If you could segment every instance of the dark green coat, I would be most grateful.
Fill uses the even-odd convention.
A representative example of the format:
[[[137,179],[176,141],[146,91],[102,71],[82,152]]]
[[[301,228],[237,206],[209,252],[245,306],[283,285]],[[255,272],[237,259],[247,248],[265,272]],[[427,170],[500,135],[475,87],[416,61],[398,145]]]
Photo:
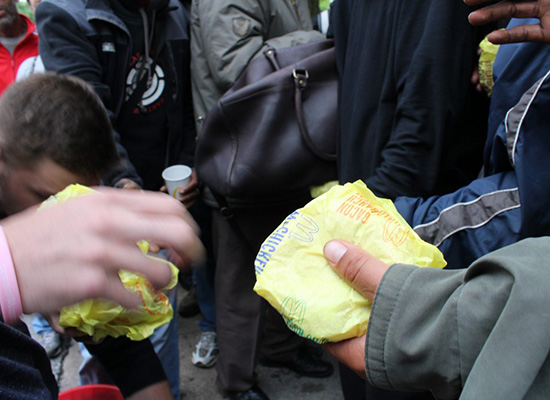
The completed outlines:
[[[366,360],[366,372],[370,382],[381,388],[397,390],[430,390],[437,399],[484,400],[522,400],[547,399],[550,395],[550,289],[550,264],[548,260],[549,237],[525,240],[487,255],[463,270],[440,270],[400,265],[392,266],[384,276],[376,294],[367,333]]]

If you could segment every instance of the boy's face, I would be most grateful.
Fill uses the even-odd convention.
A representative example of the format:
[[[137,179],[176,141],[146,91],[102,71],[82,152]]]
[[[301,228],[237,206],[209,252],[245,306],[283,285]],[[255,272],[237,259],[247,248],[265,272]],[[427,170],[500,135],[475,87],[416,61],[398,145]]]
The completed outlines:
[[[0,165],[0,207],[8,216],[40,203],[51,195],[63,190],[67,185],[78,183],[88,186],[98,185],[99,183],[73,173],[62,167],[50,159],[44,159],[39,161],[34,169],[30,169],[22,167],[16,168],[5,167],[5,164]]]

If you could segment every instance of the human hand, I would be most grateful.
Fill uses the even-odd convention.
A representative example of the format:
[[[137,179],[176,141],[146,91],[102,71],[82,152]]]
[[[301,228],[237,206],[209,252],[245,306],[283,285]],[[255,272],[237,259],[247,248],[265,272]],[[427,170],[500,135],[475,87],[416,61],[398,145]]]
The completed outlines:
[[[508,1],[503,1],[496,4],[488,5],[471,13],[469,17],[470,23],[474,25],[481,25],[504,19],[517,18],[538,18],[541,24],[533,25],[522,25],[506,30],[497,30],[489,34],[488,39],[495,44],[500,44],[522,42],[539,42],[550,43],[550,0],[512,0]],[[467,5],[473,6],[483,4],[491,0],[464,0]]]
[[[187,185],[179,191],[180,198],[176,199],[179,201],[188,209],[194,204],[198,196],[198,179],[195,170],[192,170],[191,177],[189,184]],[[169,261],[172,262],[179,270],[187,270],[191,268],[190,264],[185,262],[175,251],[168,247],[155,243],[149,243],[149,251],[152,253],[157,253],[164,249]],[[166,185],[165,185],[160,188],[160,192],[168,193]]]
[[[168,264],[146,257],[136,245],[137,240],[146,239],[171,247],[187,262],[199,261],[205,252],[197,235],[198,228],[185,209],[177,201],[159,193],[145,192],[129,192],[121,190],[98,188],[99,193],[81,197],[36,213],[36,208],[5,219],[2,224],[10,249],[16,272],[24,312],[48,314],[56,311],[63,307],[88,298],[101,297],[115,301],[126,307],[136,307],[139,303],[139,296],[125,289],[117,275],[121,268],[143,274],[156,287],[161,288],[170,282],[171,272]]]
[[[118,189],[133,190],[141,190],[141,187],[135,182],[129,179],[125,178],[118,180],[117,183],[113,186]]]
[[[199,196],[198,181],[197,175],[195,169],[193,169],[190,181],[187,186],[182,189],[179,193],[181,197],[180,201],[184,204],[184,206],[188,209],[193,205],[194,205]]]
[[[154,243],[149,243],[149,249],[148,253],[153,256],[158,253],[162,250],[164,254],[163,257],[159,257],[162,259],[166,258],[165,259],[170,262],[175,266],[181,271],[187,271],[191,270],[192,266],[190,263],[186,263],[183,259],[177,252],[170,248],[162,248]]]
[[[336,272],[351,286],[366,298],[373,302],[378,285],[389,266],[364,250],[350,243],[340,240],[332,240],[325,245],[324,252],[325,257]],[[365,344],[366,338],[364,334],[362,337],[355,338],[336,343],[326,344],[322,346],[328,353],[341,362],[345,364],[351,369],[363,378],[365,377]]]
[[[178,199],[185,207],[189,209],[190,207],[194,205],[199,195],[198,180],[195,169],[192,170],[191,178],[188,184],[184,187],[179,190],[178,195]],[[160,191],[167,193],[167,189],[166,186],[162,186]]]
[[[177,267],[180,271],[185,271],[183,272],[190,271],[191,269],[191,264],[189,263],[185,263],[183,259],[179,256],[177,252],[176,252],[170,248],[166,248],[165,251],[167,258],[168,262],[169,261]]]
[[[59,312],[55,312],[55,313],[44,315],[43,316],[48,322],[51,328],[56,332],[62,335],[68,336],[75,340],[75,341],[87,344],[95,344],[99,343],[103,341],[103,339],[97,342],[93,340],[93,337],[86,334],[82,332],[75,328],[71,327],[64,328],[59,325],[60,316]]]

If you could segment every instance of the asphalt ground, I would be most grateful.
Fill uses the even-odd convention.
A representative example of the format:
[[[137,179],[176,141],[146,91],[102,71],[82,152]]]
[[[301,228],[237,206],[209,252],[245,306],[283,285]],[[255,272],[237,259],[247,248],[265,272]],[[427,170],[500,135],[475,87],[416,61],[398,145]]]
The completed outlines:
[[[287,369],[271,368],[259,366],[257,370],[259,385],[272,400],[343,400],[336,364],[325,353],[324,358],[332,362],[335,368],[335,372],[331,377],[319,379],[301,377]],[[215,382],[216,376],[215,368],[203,369],[195,367],[191,362],[191,355],[200,336],[198,326],[199,316],[184,319],[178,316],[180,356],[180,368],[182,399],[191,400],[210,400],[227,399],[226,395],[218,389]],[[82,360],[76,342],[68,340],[61,355],[52,360],[52,369],[58,381],[61,391],[79,386],[78,369]],[[182,299],[185,293],[182,288],[178,298]],[[31,317],[26,317],[28,322]]]

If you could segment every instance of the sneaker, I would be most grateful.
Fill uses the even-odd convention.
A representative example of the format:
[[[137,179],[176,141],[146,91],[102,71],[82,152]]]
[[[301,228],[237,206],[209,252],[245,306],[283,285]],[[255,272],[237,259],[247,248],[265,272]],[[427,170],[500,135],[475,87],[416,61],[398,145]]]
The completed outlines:
[[[203,332],[199,341],[196,346],[196,348],[192,355],[192,363],[196,366],[202,368],[207,368],[211,367],[216,363],[219,351],[216,341],[216,333],[212,332]]]
[[[37,335],[37,339],[38,341],[46,351],[47,356],[51,359],[55,358],[61,353],[62,349],[62,344],[61,335],[54,331],[49,331]]]

